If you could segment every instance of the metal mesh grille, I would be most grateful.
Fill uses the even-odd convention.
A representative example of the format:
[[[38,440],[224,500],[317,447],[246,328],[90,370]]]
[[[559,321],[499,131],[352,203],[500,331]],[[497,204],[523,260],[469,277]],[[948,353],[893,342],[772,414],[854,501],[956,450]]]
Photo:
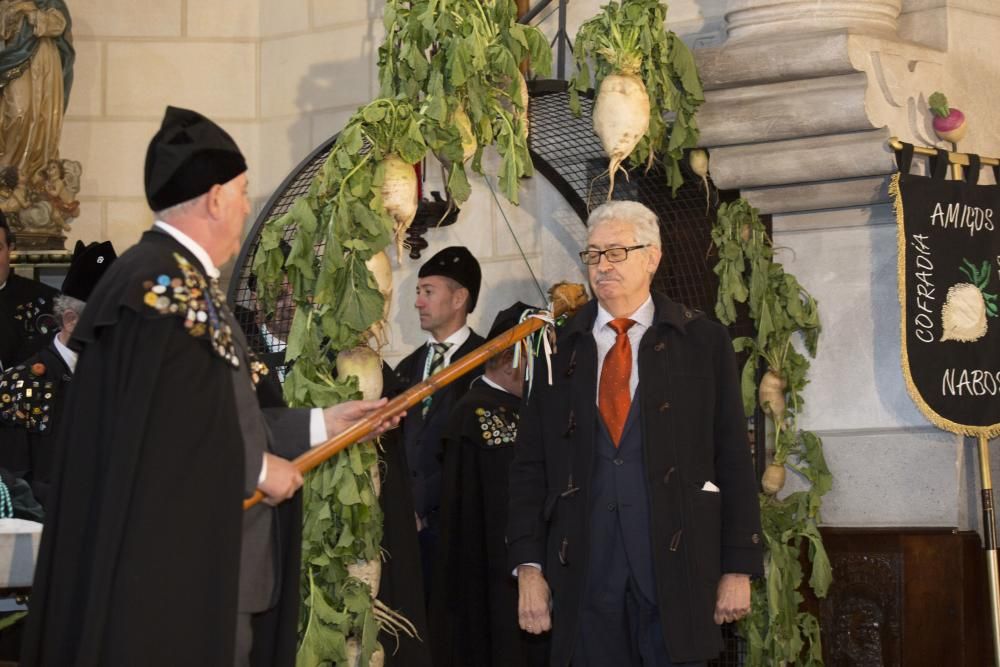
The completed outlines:
[[[287,212],[298,198],[306,194],[315,176],[331,151],[336,139],[336,135],[317,149],[300,164],[278,188],[260,212],[241,250],[230,282],[228,299],[233,306],[233,312],[247,338],[251,350],[282,378],[286,369],[284,362],[284,344],[280,337],[269,334],[261,327],[255,299],[250,287],[252,283],[251,268],[260,240],[261,229],[266,222]],[[268,324],[271,330],[287,331],[294,313],[294,307],[278,310]],[[297,232],[293,226],[284,231],[285,240],[290,242]],[[318,244],[316,254],[322,254],[324,244]]]

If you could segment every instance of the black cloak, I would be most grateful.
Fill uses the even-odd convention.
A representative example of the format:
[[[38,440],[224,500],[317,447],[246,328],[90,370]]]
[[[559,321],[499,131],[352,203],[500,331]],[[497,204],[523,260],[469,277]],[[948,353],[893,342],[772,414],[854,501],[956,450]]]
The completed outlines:
[[[513,458],[520,403],[519,397],[490,386],[478,377],[452,411],[443,439],[444,453],[441,511],[441,535],[432,586],[430,626],[435,667],[467,667],[545,666],[548,658],[548,636],[533,636],[520,630],[518,623],[518,586],[507,564],[505,536],[508,499],[508,468]]]
[[[46,345],[56,327],[52,312],[54,298],[59,294],[57,290],[39,282],[22,277],[11,271],[6,282],[6,286],[0,289],[0,369],[5,369],[28,358]]]
[[[149,232],[115,263],[94,292],[74,333],[73,344],[82,349],[54,463],[54,476],[25,631],[21,665],[86,666],[172,665],[193,660],[206,665],[233,664],[244,479],[244,456],[232,382],[245,380],[246,370],[237,373],[231,361],[234,347],[219,324],[218,306],[183,267],[200,267],[197,260],[166,234]]]

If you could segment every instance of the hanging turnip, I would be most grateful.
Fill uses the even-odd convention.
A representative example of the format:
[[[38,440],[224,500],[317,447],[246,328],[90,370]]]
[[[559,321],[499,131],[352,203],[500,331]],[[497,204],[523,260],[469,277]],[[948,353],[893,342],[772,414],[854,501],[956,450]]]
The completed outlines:
[[[580,95],[593,87],[597,92],[594,107],[594,128],[609,159],[609,200],[613,195],[614,179],[626,158],[633,167],[644,166],[647,171],[660,162],[667,182],[674,194],[683,182],[681,163],[686,149],[697,145],[699,133],[694,116],[704,97],[693,55],[683,41],[665,27],[667,6],[659,0],[623,0],[603,5],[599,14],[581,24],[574,41],[573,54],[578,69],[569,86],[570,110],[577,115],[581,112]]]
[[[633,72],[622,71],[605,77],[601,83],[594,107],[593,116],[594,131],[600,139],[603,148],[609,159],[609,188],[607,199],[611,199],[613,193],[615,176],[623,161],[627,159],[648,130],[650,115],[650,103],[644,82]]]
[[[383,159],[384,171],[384,177],[381,189],[382,201],[386,211],[394,221],[394,234],[397,251],[397,263],[399,263],[403,253],[403,244],[406,233],[416,214],[418,206],[418,193],[416,173],[413,166],[394,154],[389,154]]]
[[[764,492],[769,495],[774,495],[780,492],[784,486],[786,477],[786,470],[784,465],[772,462],[768,464],[762,477],[761,485]]]
[[[346,664],[350,667],[383,667],[385,663],[385,653],[382,645],[377,645],[371,656],[367,665],[361,665],[360,661],[361,655],[361,644],[359,640],[353,637],[346,639]]]
[[[349,376],[355,376],[358,381],[359,390],[365,400],[375,400],[381,397],[383,388],[381,361],[379,354],[366,345],[360,345],[337,353],[336,364],[338,377],[345,378]]]
[[[693,173],[701,178],[705,192],[706,202],[706,215],[710,207],[710,188],[708,179],[709,167],[709,160],[707,152],[702,149],[695,149],[689,152],[689,165]]]
[[[382,569],[381,561],[377,558],[367,561],[360,561],[347,565],[348,576],[355,578],[368,586],[373,598],[377,597]]]
[[[961,141],[966,136],[967,128],[965,116],[958,108],[949,107],[947,99],[941,92],[935,92],[930,97],[928,101],[930,109],[934,116],[933,123],[934,131],[940,139],[954,143]]]
[[[761,379],[758,392],[759,404],[765,414],[773,417],[776,422],[780,422],[785,412],[785,399],[784,395],[787,384],[786,380],[773,369],[769,369]]]

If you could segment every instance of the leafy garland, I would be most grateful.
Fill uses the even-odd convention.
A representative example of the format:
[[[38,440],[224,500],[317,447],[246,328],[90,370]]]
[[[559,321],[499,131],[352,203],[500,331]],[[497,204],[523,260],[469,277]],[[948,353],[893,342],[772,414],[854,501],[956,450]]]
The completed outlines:
[[[720,281],[715,313],[725,325],[736,320],[736,303],[746,303],[757,330],[756,337],[741,337],[733,341],[735,350],[748,352],[741,383],[745,413],[751,416],[759,399],[755,377],[762,360],[772,374],[784,382],[784,411],[766,401],[763,406],[769,418],[766,449],[774,451],[772,466],[788,467],[810,483],[810,488],[779,498],[775,491],[759,495],[765,551],[765,579],[753,582],[751,612],[739,625],[749,644],[749,665],[793,664],[823,665],[819,624],[811,613],[798,610],[804,598],[798,591],[805,575],[799,561],[803,539],[808,542],[808,556],[812,566],[809,584],[817,597],[824,598],[832,581],[832,569],[818,528],[822,496],[832,487],[832,476],[824,460],[821,438],[810,432],[797,429],[797,418],[805,404],[801,394],[807,383],[808,359],[792,345],[793,336],[799,334],[810,357],[815,357],[820,327],[816,301],[774,259],[774,249],[756,210],[743,199],[721,205],[711,235],[720,257],[714,269]]]
[[[428,151],[423,132],[432,125],[404,100],[379,99],[363,107],[351,117],[309,189],[283,216],[267,221],[252,268],[262,286],[260,296],[264,308],[272,310],[285,273],[292,286],[296,310],[287,342],[285,360],[293,364],[283,384],[289,406],[325,406],[360,397],[355,376],[334,378],[333,361],[336,353],[364,343],[383,314],[384,299],[365,263],[389,244],[395,223],[382,204],[381,188],[385,174],[384,160],[392,154],[409,163],[417,162]],[[370,585],[348,574],[348,566],[381,558],[382,516],[374,485],[379,456],[373,442],[355,446],[308,474],[304,487],[303,561],[298,665],[310,666],[329,661],[346,664],[349,638],[360,642],[360,664],[366,665],[378,646],[376,638],[382,626],[394,627],[392,613],[373,602]],[[286,261],[279,246],[287,227],[297,229]],[[459,145],[456,131],[450,139],[452,152]],[[323,246],[321,257],[314,249]]]
[[[678,36],[665,28],[667,5],[657,0],[622,0],[604,5],[601,13],[585,22],[578,31],[573,47],[577,71],[570,81],[570,109],[576,116],[580,114],[579,93],[585,93],[592,87],[596,90],[607,75],[620,71],[635,73],[642,79],[648,93],[650,104],[649,129],[630,155],[630,163],[635,167],[651,167],[656,157],[663,158],[667,182],[674,195],[683,182],[680,165],[685,149],[695,147],[700,137],[694,115],[704,100],[703,90],[692,53]],[[591,82],[591,63],[593,63],[593,86]]]
[[[533,175],[533,168],[527,145],[527,103],[519,64],[529,58],[535,72],[547,76],[551,70],[551,49],[538,28],[518,24],[516,4],[511,0],[387,0],[384,11],[385,41],[379,50],[379,75],[382,96],[406,98],[425,115],[443,126],[469,123],[468,128],[475,140],[474,171],[482,173],[483,148],[495,144],[501,159],[499,174],[500,188],[511,202],[518,204],[519,178]],[[469,186],[462,159],[445,158],[441,160],[448,172],[448,190],[457,201],[464,201],[469,195]],[[428,136],[430,149],[441,158],[433,141]],[[469,121],[456,121],[456,114]]]
[[[334,377],[335,354],[365,344],[383,318],[385,299],[366,263],[390,243],[397,225],[382,203],[386,159],[391,156],[413,165],[432,151],[449,169],[448,188],[459,204],[471,194],[464,168],[463,130],[454,117],[459,104],[472,116],[472,131],[478,143],[473,167],[479,172],[483,146],[496,142],[501,158],[501,187],[515,204],[520,177],[532,173],[527,146],[525,105],[517,63],[529,55],[545,71],[552,56],[538,30],[517,25],[512,0],[415,0],[411,2],[389,1],[385,14],[388,38],[380,53],[380,78],[386,95],[362,107],[349,120],[307,192],[284,215],[266,222],[252,269],[259,281],[261,305],[272,313],[286,275],[293,289],[295,313],[287,342],[285,362],[293,363],[284,383],[285,398],[291,406],[324,406],[359,397],[357,377]],[[370,584],[350,574],[347,568],[381,558],[382,516],[375,488],[379,455],[373,442],[355,446],[308,474],[304,487],[304,520],[298,665],[346,664],[350,651],[358,650],[358,664],[367,665],[378,648],[378,631],[413,633],[413,626],[373,598]],[[279,245],[289,227],[297,229],[286,261]]]

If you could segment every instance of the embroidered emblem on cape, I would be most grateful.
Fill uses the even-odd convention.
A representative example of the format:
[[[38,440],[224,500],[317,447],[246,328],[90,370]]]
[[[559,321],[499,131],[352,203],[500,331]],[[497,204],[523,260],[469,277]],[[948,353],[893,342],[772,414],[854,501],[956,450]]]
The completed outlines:
[[[0,420],[33,432],[44,433],[49,429],[51,408],[53,402],[55,381],[44,378],[45,368],[44,364],[36,363],[30,369],[24,365],[18,365],[0,375]]]
[[[46,298],[40,296],[16,306],[13,315],[14,320],[20,322],[26,336],[31,337],[38,335],[46,335],[53,330],[55,321],[50,312],[51,307]]]
[[[208,338],[215,352],[235,368],[241,366],[234,342],[232,329],[223,313],[225,298],[215,281],[207,282],[202,274],[196,269],[181,254],[173,253],[184,278],[161,274],[154,280],[147,280],[142,284],[146,292],[143,299],[145,304],[162,314],[175,314],[184,317],[184,326],[194,338]]]
[[[512,446],[516,438],[519,414],[502,406],[490,410],[478,407],[475,411],[483,440],[483,446],[487,448],[507,447]]]

